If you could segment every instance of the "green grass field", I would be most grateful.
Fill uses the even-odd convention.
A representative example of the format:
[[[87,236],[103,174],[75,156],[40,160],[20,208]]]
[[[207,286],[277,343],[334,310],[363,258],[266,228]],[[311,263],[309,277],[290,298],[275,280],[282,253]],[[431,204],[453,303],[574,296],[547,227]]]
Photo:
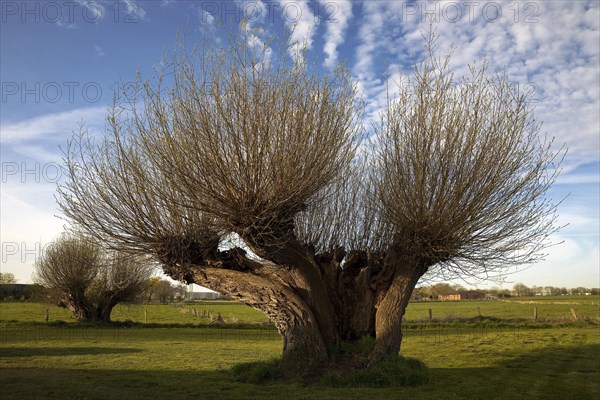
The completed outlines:
[[[421,359],[429,368],[429,383],[420,386],[371,389],[336,389],[318,384],[305,386],[301,383],[257,385],[237,382],[230,368],[238,363],[273,359],[281,353],[281,341],[276,331],[265,324],[265,317],[244,305],[230,302],[207,302],[194,305],[141,305],[116,307],[113,320],[138,322],[108,327],[74,324],[69,314],[58,308],[50,307],[50,324],[44,324],[46,305],[26,303],[0,303],[0,380],[2,399],[137,399],[141,398],[200,399],[495,399],[600,399],[600,327],[594,321],[561,323],[479,325],[465,324],[417,324],[406,330],[402,351],[405,356]],[[508,318],[530,318],[531,303],[481,302],[456,303],[412,303],[406,317],[416,320],[431,307],[435,317],[449,315],[469,318],[477,315],[477,305],[483,315],[494,312]],[[538,304],[540,311],[548,306],[548,316],[569,319],[571,307],[586,316],[583,305],[591,307],[590,318],[598,318],[598,298],[578,300],[590,304]],[[225,327],[209,325],[207,320],[188,311],[181,311],[181,307],[218,312],[228,323]],[[149,324],[143,324],[145,309]]]
[[[571,309],[575,310],[577,317],[581,319],[600,319],[600,296],[562,296],[560,297],[542,297],[516,298],[499,301],[462,301],[456,302],[426,301],[409,303],[405,316],[405,322],[420,322],[429,320],[428,310],[432,309],[433,320],[448,320],[481,316],[498,318],[507,320],[514,319],[533,319],[534,306],[537,310],[538,320],[549,320],[553,322],[573,321]],[[138,323],[165,324],[205,325],[210,323],[210,319],[201,315],[210,313],[214,318],[219,313],[227,324],[268,325],[269,321],[265,315],[243,304],[225,301],[205,301],[191,304],[160,305],[156,304],[132,305],[117,305],[112,314],[113,321],[130,321]],[[67,310],[51,305],[32,303],[0,303],[0,322],[41,322],[45,320],[46,309],[49,309],[49,321],[75,322],[72,314]]]
[[[205,301],[192,304],[183,304],[177,303],[170,305],[151,304],[137,305],[116,305],[111,315],[113,321],[118,322],[130,321],[137,323],[159,324],[198,325],[205,325],[210,324],[209,313],[215,318],[219,313],[227,324],[270,325],[268,318],[263,314],[243,304],[227,301]],[[0,303],[0,322],[45,322],[46,309],[49,311],[49,322],[75,322],[71,312],[65,309],[51,305],[35,303]],[[202,317],[204,312],[208,317]]]
[[[409,303],[405,316],[405,321],[417,321],[429,319],[428,309],[432,309],[432,315],[434,319],[445,320],[456,318],[470,318],[478,316],[491,317],[503,319],[532,319],[536,307],[538,319],[543,320],[563,320],[568,321],[573,319],[571,309],[575,310],[577,318],[600,318],[600,296],[569,296],[551,297],[542,297],[514,298],[503,300],[469,301],[426,301]]]

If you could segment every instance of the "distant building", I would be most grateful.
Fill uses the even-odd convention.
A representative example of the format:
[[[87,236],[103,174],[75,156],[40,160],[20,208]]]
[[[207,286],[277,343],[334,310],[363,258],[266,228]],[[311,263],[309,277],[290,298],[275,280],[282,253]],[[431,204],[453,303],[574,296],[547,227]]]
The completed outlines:
[[[439,295],[438,298],[439,300],[446,301],[456,301],[461,300],[461,294],[459,293],[452,293],[454,294],[443,295]]]
[[[219,298],[219,293],[215,292],[189,292],[188,295],[189,300],[215,300]]]
[[[453,293],[446,295],[439,295],[437,299],[444,301],[450,301],[471,300],[481,300],[485,299],[486,295],[485,293],[478,291],[462,291],[464,292]]]

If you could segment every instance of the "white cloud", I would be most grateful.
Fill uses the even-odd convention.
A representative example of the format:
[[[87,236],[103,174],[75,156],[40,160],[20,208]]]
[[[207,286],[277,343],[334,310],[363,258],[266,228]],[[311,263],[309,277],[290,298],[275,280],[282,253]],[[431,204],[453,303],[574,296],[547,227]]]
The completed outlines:
[[[19,157],[37,162],[61,162],[63,154],[61,148],[65,147],[68,141],[79,128],[79,123],[84,122],[89,133],[93,135],[104,130],[104,122],[107,110],[104,106],[78,109],[59,113],[45,115],[18,122],[3,124],[0,128],[1,133],[0,142],[2,144],[4,161],[7,162]]]
[[[91,0],[75,0],[79,5],[85,9],[83,16],[87,19],[85,20],[98,22],[103,19],[106,14],[106,10],[104,6],[99,1]]]
[[[598,173],[592,174],[582,174],[578,173],[572,174],[567,173],[559,176],[557,180],[559,184],[573,185],[582,184],[600,184],[600,176]]]
[[[263,31],[262,26],[265,22],[268,13],[268,9],[264,2],[260,0],[244,0],[240,5],[240,15],[244,20],[245,23],[244,28],[247,32],[253,31],[258,32]]]
[[[357,46],[355,51],[357,61],[353,69],[360,80],[372,78],[373,73],[371,70],[375,56],[375,52],[378,48],[380,44],[381,35],[384,24],[384,17],[387,3],[379,1],[363,2],[363,11],[360,28],[358,34],[361,40],[361,44]]]
[[[176,0],[162,0],[161,3],[161,7],[168,7],[173,5],[177,3]]]
[[[292,58],[297,59],[301,58],[303,49],[309,51],[312,47],[313,39],[318,23],[317,19],[310,9],[308,0],[277,0],[282,11],[282,15],[286,28],[291,32],[289,40],[289,53]]]
[[[134,17],[134,16],[140,20],[144,20],[147,14],[145,10],[134,0],[122,0],[125,6],[125,9],[128,14],[129,17]]]
[[[241,14],[244,19],[245,25],[242,27],[247,35],[246,40],[247,45],[258,53],[262,53],[264,57],[262,62],[269,63],[272,56],[272,52],[266,41],[263,39],[270,39],[267,34],[267,30],[264,26],[268,15],[268,7],[260,0],[247,0],[241,3]]]
[[[61,19],[59,19],[56,23],[57,26],[67,29],[78,29],[79,27],[79,25],[72,23],[65,22]]]
[[[94,44],[94,48],[96,55],[96,56],[101,57],[105,56],[105,54],[102,48],[96,44]]]
[[[436,51],[443,56],[453,45],[455,49],[450,67],[456,76],[468,75],[467,65],[486,57],[490,64],[490,72],[504,71],[520,92],[531,94],[536,118],[543,123],[542,132],[556,138],[557,145],[565,144],[570,149],[564,163],[571,169],[583,164],[598,161],[600,144],[600,81],[598,73],[600,54],[598,46],[600,11],[600,2],[536,2],[526,3],[472,2],[469,10],[468,3],[446,2],[424,2],[410,3],[399,1],[364,1],[359,30],[360,43],[356,49],[356,61],[352,71],[360,81],[360,86],[369,101],[368,115],[372,116],[383,103],[385,86],[382,82],[382,62],[407,68],[415,61],[410,55],[424,46],[422,35],[429,30],[429,17],[436,21],[433,26],[438,37]],[[462,7],[461,18],[457,18],[452,9],[457,6]]]
[[[2,134],[0,138],[0,143],[7,145],[32,141],[51,139],[70,137],[73,130],[77,129],[77,125],[80,121],[84,121],[88,127],[93,126],[103,126],[105,116],[107,110],[105,106],[76,109],[58,113],[45,115],[22,121],[6,124],[0,127]]]
[[[241,9],[243,17],[248,19],[249,25],[253,25],[257,23],[264,23],[266,18],[268,14],[268,10],[267,6],[263,1],[259,0],[246,0],[241,3]]]
[[[5,157],[5,163],[12,162],[14,161],[7,161],[19,157],[29,160],[36,160],[33,162],[44,163],[60,163],[63,155],[61,148],[65,147],[67,140],[66,138],[63,143],[56,141],[51,144],[47,143],[34,143],[36,142],[14,144],[10,146],[6,146],[15,154],[11,157]]]
[[[326,59],[324,61],[324,66],[329,69],[335,68],[338,58],[338,53],[337,48],[344,42],[345,34],[352,16],[352,4],[351,0],[338,0],[334,1],[324,0],[320,0],[319,2],[323,9],[333,7],[331,18],[328,20],[324,21],[326,28],[324,51],[326,55]]]
[[[213,25],[215,19],[213,15],[209,12],[205,10],[201,10],[201,14],[200,16],[202,25],[203,24]]]

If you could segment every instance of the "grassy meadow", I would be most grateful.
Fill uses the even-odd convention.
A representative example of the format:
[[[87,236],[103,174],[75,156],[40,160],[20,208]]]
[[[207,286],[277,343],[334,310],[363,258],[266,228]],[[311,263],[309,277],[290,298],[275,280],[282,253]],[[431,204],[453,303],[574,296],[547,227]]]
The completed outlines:
[[[406,316],[409,321],[426,320],[431,307],[434,319],[458,318],[456,323],[407,323],[402,351],[405,356],[422,360],[428,367],[429,383],[413,387],[367,388],[333,388],[324,383],[306,385],[302,382],[257,384],[239,382],[230,368],[240,363],[271,360],[281,353],[281,339],[263,315],[246,306],[231,302],[204,302],[193,304],[116,306],[112,319],[121,322],[111,327],[76,324],[66,310],[35,303],[0,303],[0,392],[3,398],[34,399],[137,399],[141,398],[198,399],[459,399],[600,399],[600,337],[598,297],[568,297],[555,299],[535,298],[510,301],[446,302],[411,303]],[[214,317],[218,312],[226,323],[217,326],[201,315],[209,310]],[[482,315],[500,319],[477,324],[478,306]],[[522,319],[532,319],[533,304],[538,308],[539,321],[523,323]],[[569,308],[575,308],[579,320],[574,322]],[[43,322],[49,307],[49,323]],[[543,304],[526,302],[544,300]],[[579,304],[559,304],[567,301]]]
[[[227,325],[270,325],[268,318],[263,314],[243,304],[230,301],[205,301],[192,304],[177,303],[166,305],[157,304],[129,305],[118,304],[113,310],[110,318],[115,322],[130,322],[138,324],[145,323],[149,325],[207,325],[212,322],[209,315],[215,318],[220,315]],[[75,322],[71,312],[65,309],[51,305],[36,303],[0,303],[0,322],[45,322],[46,310],[48,310],[48,322]]]
[[[472,318],[480,316],[509,320],[523,320],[532,319],[534,315],[534,308],[537,309],[537,316],[539,320],[549,320],[556,322],[573,320],[572,308],[578,319],[600,318],[600,296],[547,296],[541,297],[513,298],[498,300],[474,301],[422,301],[409,303],[405,316],[405,321],[420,321],[429,319],[428,309],[432,309],[432,316],[434,320],[452,320],[458,318]]]

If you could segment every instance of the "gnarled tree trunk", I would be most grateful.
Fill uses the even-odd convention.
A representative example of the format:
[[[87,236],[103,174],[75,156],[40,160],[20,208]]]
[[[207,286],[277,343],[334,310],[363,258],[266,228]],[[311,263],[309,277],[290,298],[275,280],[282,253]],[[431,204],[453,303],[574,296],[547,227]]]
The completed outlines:
[[[327,362],[328,356],[326,344],[316,314],[296,289],[281,278],[281,271],[276,272],[254,261],[239,256],[239,249],[215,253],[216,257],[211,260],[205,260],[203,266],[191,265],[172,267],[165,267],[165,271],[173,277],[205,286],[236,299],[266,314],[279,330],[283,340],[282,369],[288,373],[295,375],[320,368]],[[182,276],[181,271],[186,271]]]
[[[92,309],[86,299],[85,295],[82,290],[77,290],[72,293],[67,295],[62,299],[57,302],[58,306],[69,309],[73,314],[76,320],[80,322],[86,321],[90,321],[94,320],[94,314]]]
[[[371,366],[385,358],[398,356],[403,336],[402,331],[402,322],[404,314],[412,293],[418,281],[422,274],[418,268],[410,268],[406,271],[403,271],[397,274],[377,305],[376,318],[376,341],[369,357],[368,365]]]
[[[62,307],[67,308],[71,311],[78,322],[98,322],[106,324],[111,324],[111,313],[114,308],[120,301],[119,297],[110,294],[106,294],[99,296],[99,300],[93,301],[89,300],[82,293],[70,296],[58,302],[58,305]]]
[[[71,302],[67,302],[66,306],[73,314],[77,322],[83,322],[94,321],[94,314],[88,306]],[[58,304],[62,306],[62,303]]]
[[[365,337],[376,337],[376,342],[369,359],[369,367],[388,356],[397,356],[402,338],[401,321],[412,292],[424,269],[407,262],[402,266],[398,258],[383,254],[372,254],[367,251],[347,254],[341,249],[324,254],[316,255],[296,243],[292,249],[280,249],[274,263],[270,261],[255,261],[246,257],[244,251],[238,248],[226,251],[219,251],[215,248],[187,263],[175,262],[163,259],[166,273],[177,279],[196,283],[228,295],[265,313],[279,330],[283,341],[282,366],[287,373],[297,375],[316,372],[333,361],[332,353],[338,348],[340,341],[355,341]]]
[[[96,306],[95,315],[96,321],[102,322],[106,324],[111,324],[111,315],[112,311],[116,305],[119,301],[118,298],[111,296],[107,296],[103,301]]]

